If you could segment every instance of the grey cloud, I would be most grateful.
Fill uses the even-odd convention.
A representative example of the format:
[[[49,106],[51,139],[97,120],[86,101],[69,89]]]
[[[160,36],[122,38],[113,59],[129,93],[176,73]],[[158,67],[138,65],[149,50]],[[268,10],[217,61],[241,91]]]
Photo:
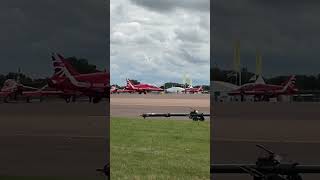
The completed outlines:
[[[189,52],[185,49],[181,48],[183,49],[180,49],[180,54],[182,58],[188,62],[193,64],[195,65],[204,63],[208,63],[208,61],[206,60],[202,60],[197,57],[194,56]]]
[[[200,29],[196,27],[190,27],[187,29],[176,28],[175,32],[177,36],[177,38],[183,41],[189,41],[195,43],[201,42],[205,42],[210,38],[204,38],[204,36],[207,36],[207,33],[204,32]]]
[[[163,12],[171,11],[177,8],[183,8],[190,9],[198,11],[209,11],[210,8],[209,7],[210,0],[165,0],[130,0],[133,2],[137,4],[138,5],[143,6],[152,10]]]
[[[0,70],[1,74],[5,71],[15,71],[17,65],[21,66],[24,72],[28,72],[36,74],[50,75],[51,65],[50,55],[51,51],[58,51],[68,56],[74,56],[88,58],[93,64],[97,64],[101,68],[105,68],[107,62],[106,53],[108,36],[107,31],[107,6],[106,1],[102,0],[94,1],[78,0],[74,0],[63,2],[52,0],[45,1],[39,0],[35,0],[31,2],[16,0],[5,0],[1,2],[0,11],[0,22],[2,25],[0,31],[0,38],[2,42],[8,42],[0,45],[2,53],[1,60],[8,62]]]
[[[170,81],[181,81],[183,72],[189,72],[193,79],[200,83],[209,83],[209,71],[205,69],[209,66],[209,11],[202,12],[200,8],[196,8],[205,1],[192,1],[195,3],[194,8],[188,8],[182,7],[181,1],[154,1],[151,7],[140,4],[145,2],[138,3],[128,0],[123,0],[119,1],[115,0],[111,2],[111,20],[112,24],[111,31],[111,50],[119,52],[111,58],[111,64],[120,68],[111,71],[113,83],[117,83],[121,84],[125,81],[124,77],[136,78],[143,82],[155,83]],[[147,55],[151,60],[145,61],[144,55]],[[175,11],[163,11],[161,8],[170,9]],[[139,26],[132,26],[133,22],[140,24]],[[119,11],[119,6],[124,9],[127,11]],[[206,7],[209,8],[209,1],[206,1]],[[194,29],[188,30],[191,26]],[[161,9],[157,9],[158,4]],[[195,65],[200,68],[194,68]]]
[[[297,1],[286,3],[288,1],[246,1],[237,7],[231,0],[217,0],[213,6],[213,20],[214,46],[212,47],[215,55],[215,60],[222,64],[232,64],[232,57],[226,55],[232,53],[233,43],[238,38],[241,42],[241,48],[242,60],[248,55],[253,57],[252,65],[254,63],[254,59],[256,48],[260,49],[264,57],[264,72],[267,74],[292,73],[306,72],[310,69],[310,73],[317,73],[314,67],[313,59],[319,56],[319,51],[317,46],[320,41],[320,24],[318,20],[320,13],[316,10],[320,8],[320,3],[316,3],[309,1],[305,2]],[[282,70],[278,68],[272,68],[271,66],[279,67],[277,62],[273,59],[280,59],[282,65],[287,63],[287,66],[281,66]],[[292,64],[297,65],[300,69],[290,68]]]

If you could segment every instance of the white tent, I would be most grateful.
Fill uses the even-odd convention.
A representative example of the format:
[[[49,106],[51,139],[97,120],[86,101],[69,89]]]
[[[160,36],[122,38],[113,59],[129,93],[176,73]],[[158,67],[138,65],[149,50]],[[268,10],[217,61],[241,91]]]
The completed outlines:
[[[220,81],[214,81],[212,82],[213,92],[226,92],[234,90],[240,87],[231,83]]]
[[[265,82],[261,75],[259,76],[258,77],[255,82],[257,84],[265,84]]]
[[[248,80],[252,82],[253,80],[254,82],[254,84],[265,84],[265,82],[261,75],[255,75],[253,76]]]
[[[167,93],[181,93],[186,89],[179,87],[172,87],[165,90]]]

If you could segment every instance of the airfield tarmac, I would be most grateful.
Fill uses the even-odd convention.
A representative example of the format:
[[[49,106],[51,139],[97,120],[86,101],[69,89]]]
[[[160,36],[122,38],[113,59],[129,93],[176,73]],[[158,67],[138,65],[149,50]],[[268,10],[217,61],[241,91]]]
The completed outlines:
[[[210,112],[210,94],[145,94],[112,94],[110,101],[111,108],[110,109],[111,116],[120,117],[139,117],[141,114],[154,112],[155,113],[170,113],[168,112],[188,113],[194,109],[198,110],[201,112]],[[189,120],[186,118],[178,118],[180,119]]]
[[[1,162],[0,175],[38,175],[72,176],[77,175],[104,178],[94,171],[108,159],[106,151],[107,147],[106,130],[107,123],[105,120],[107,104],[90,104],[85,102],[70,104],[63,102],[52,102],[36,103],[28,104],[24,103],[18,104],[0,104],[0,133],[1,151],[0,156]],[[320,164],[320,135],[319,130],[320,104],[314,103],[253,103],[247,104],[236,103],[232,104],[212,104],[214,116],[211,127],[213,137],[211,141],[212,158],[214,163],[253,163],[261,151],[257,150],[254,144],[263,144],[283,156],[285,160],[297,161],[301,164]],[[208,104],[209,95],[133,95],[117,94],[111,96],[111,115],[128,117],[137,116],[145,112],[188,112],[192,107],[204,112],[209,112],[210,108]],[[247,175],[217,175],[214,180],[240,179],[252,179]],[[305,179],[318,179],[320,175],[304,175]],[[140,104],[136,105],[131,102],[141,97]]]
[[[87,102],[79,102],[67,104],[63,101],[52,101],[47,102],[19,103],[0,104],[0,142],[1,146],[0,155],[1,162],[0,169],[0,176],[44,176],[77,177],[88,177],[96,179],[105,179],[96,169],[102,167],[109,160],[108,145],[108,135],[107,111],[108,107],[105,102],[97,104],[90,104]]]
[[[301,164],[316,164],[320,165],[320,135],[319,131],[320,125],[320,103],[230,103],[222,104],[218,103],[213,105],[212,112],[214,116],[211,122],[211,162],[218,163],[254,163],[257,157],[263,152],[255,147],[256,144],[261,144],[266,146],[283,157],[283,161],[298,162]],[[243,180],[252,179],[250,176],[234,174],[235,175],[215,175],[214,180],[228,180],[239,179]],[[305,174],[303,179],[319,179],[320,175]]]

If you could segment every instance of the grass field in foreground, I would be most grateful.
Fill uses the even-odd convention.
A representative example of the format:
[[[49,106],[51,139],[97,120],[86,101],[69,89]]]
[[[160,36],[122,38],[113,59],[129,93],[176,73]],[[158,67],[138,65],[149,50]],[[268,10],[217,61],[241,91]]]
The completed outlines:
[[[147,119],[147,120],[135,118],[119,118],[111,117],[111,136],[110,140],[111,150],[111,180],[118,180],[132,179],[141,180],[181,180],[202,180],[210,178],[209,166],[210,162],[210,129],[208,121],[202,122],[198,122],[183,120],[177,120],[167,119],[161,120]]]

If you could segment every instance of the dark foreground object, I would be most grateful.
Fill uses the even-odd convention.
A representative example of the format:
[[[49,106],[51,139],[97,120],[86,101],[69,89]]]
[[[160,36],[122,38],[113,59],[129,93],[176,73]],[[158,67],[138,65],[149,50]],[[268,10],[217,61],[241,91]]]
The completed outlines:
[[[210,115],[211,114],[200,113],[199,111],[195,110],[194,110],[189,113],[147,113],[140,115],[144,118],[149,117],[188,117],[188,118],[193,120],[194,121],[199,121],[197,120],[204,121],[205,119],[205,117],[209,117]]]
[[[306,173],[320,173],[320,165],[300,165],[297,163],[280,163],[280,157],[273,152],[260,145],[256,146],[266,151],[269,154],[265,157],[259,157],[255,164],[211,164],[210,171],[211,174],[223,173],[228,174],[236,173],[239,174],[248,174],[252,176],[254,180],[301,180],[304,178],[299,174]]]
[[[105,175],[107,179],[110,179],[110,164],[108,163],[102,168],[104,169],[96,169],[96,171],[101,172]]]

